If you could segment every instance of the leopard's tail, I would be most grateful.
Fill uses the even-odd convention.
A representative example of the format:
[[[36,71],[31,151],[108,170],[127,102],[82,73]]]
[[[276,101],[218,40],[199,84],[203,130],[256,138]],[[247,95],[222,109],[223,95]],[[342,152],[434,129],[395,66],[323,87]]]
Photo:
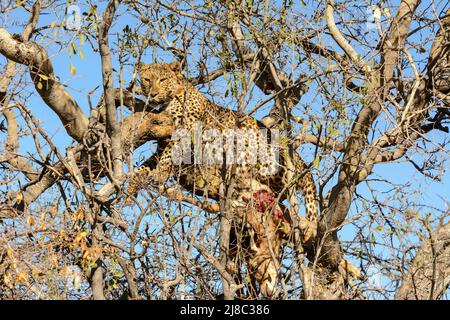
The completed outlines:
[[[297,187],[302,193],[305,199],[306,217],[307,220],[317,226],[319,215],[319,207],[317,190],[315,184],[313,176],[308,167],[301,157],[296,153],[294,153],[294,164],[296,169],[296,173],[294,178],[297,178]]]

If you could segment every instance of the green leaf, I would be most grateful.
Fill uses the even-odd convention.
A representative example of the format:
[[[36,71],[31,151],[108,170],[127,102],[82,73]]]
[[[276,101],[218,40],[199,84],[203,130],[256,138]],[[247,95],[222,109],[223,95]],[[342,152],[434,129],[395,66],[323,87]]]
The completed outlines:
[[[42,82],[38,82],[37,85],[36,84],[38,90],[42,90],[43,89],[43,85]]]
[[[319,167],[320,159],[320,157],[318,156],[316,156],[313,163],[313,168],[316,169]]]
[[[96,8],[93,6],[92,5],[89,9],[90,14],[95,15],[96,13]]]
[[[81,59],[84,59],[84,53],[80,48],[78,52]]]
[[[205,187],[205,183],[204,179],[200,177],[201,178],[197,178],[196,181],[196,183],[197,187],[201,189]]]
[[[72,42],[71,45],[72,48],[74,53],[77,54],[77,45],[76,47],[75,43]]]
[[[74,64],[70,63],[70,73],[74,75],[76,75],[76,68],[72,65]]]

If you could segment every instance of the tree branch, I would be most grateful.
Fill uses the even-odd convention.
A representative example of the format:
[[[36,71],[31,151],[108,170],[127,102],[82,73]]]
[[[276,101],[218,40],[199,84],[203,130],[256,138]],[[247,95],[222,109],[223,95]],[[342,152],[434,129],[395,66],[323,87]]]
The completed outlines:
[[[362,70],[367,74],[371,72],[372,70],[361,58],[359,54],[356,51],[348,42],[344,37],[337,27],[334,20],[334,0],[328,0],[327,3],[325,13],[327,21],[328,28],[333,38],[336,42],[344,51],[349,58],[354,62],[356,66]]]
[[[119,179],[122,175],[123,171],[122,165],[123,155],[120,136],[121,134],[116,108],[114,83],[113,78],[112,63],[109,45],[108,42],[108,33],[117,8],[121,1],[119,0],[111,0],[108,4],[99,28],[99,38],[98,40],[101,59],[102,71],[102,79],[104,95],[103,96],[106,108],[106,131],[111,140],[111,152],[113,168],[113,174],[115,179]]]
[[[30,69],[30,75],[35,85],[36,90],[49,107],[58,115],[69,135],[77,141],[82,141],[82,138],[88,126],[88,120],[77,103],[60,82],[56,80],[53,70],[53,66],[47,53],[44,49],[35,43],[30,41],[18,39],[10,35],[4,28],[0,28],[0,53],[10,60],[20,64],[27,65]]]
[[[383,103],[389,91],[388,84],[392,78],[393,70],[388,66],[383,66],[384,70],[381,75],[377,72],[370,72],[364,65],[360,65],[366,72],[368,85],[365,102],[353,124],[346,147],[342,165],[339,172],[338,182],[331,190],[329,195],[328,206],[322,213],[318,230],[318,241],[323,241],[323,255],[319,260],[326,261],[333,269],[337,267],[342,255],[337,233],[338,229],[344,222],[351,204],[356,186],[359,181],[361,168],[364,168],[363,161],[363,153],[367,144],[367,138],[372,124],[383,109]],[[404,44],[417,3],[413,1],[403,1],[393,22],[394,27],[388,37],[389,46],[384,48],[384,64],[395,64],[399,54]],[[334,29],[333,10],[333,1],[328,1],[326,13],[329,26],[336,40],[352,59],[356,58],[356,53],[346,46],[346,41],[340,38],[338,29]],[[359,64],[358,59],[354,61]]]
[[[421,300],[426,299],[435,300],[441,298],[450,284],[450,223],[442,225],[430,234],[430,238],[425,240],[419,249],[407,273],[403,278],[402,284],[396,295],[395,299]]]

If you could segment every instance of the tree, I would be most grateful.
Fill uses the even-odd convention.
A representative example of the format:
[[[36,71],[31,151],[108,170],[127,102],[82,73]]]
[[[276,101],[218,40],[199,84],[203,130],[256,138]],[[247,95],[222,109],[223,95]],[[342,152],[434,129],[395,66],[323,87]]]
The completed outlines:
[[[190,82],[216,104],[256,118],[266,127],[287,134],[282,146],[286,167],[282,191],[274,195],[290,217],[287,234],[275,256],[269,240],[268,248],[277,267],[277,285],[270,298],[345,299],[361,298],[436,299],[445,298],[450,279],[448,201],[443,199],[441,208],[420,196],[423,186],[418,182],[397,182],[396,167],[425,177],[425,185],[445,180],[450,96],[450,12],[447,1],[344,2],[328,1],[152,1],[117,0],[73,3],[63,1],[41,0],[33,1],[7,1],[1,3],[0,54],[6,58],[0,84],[0,98],[2,114],[2,188],[0,252],[0,295],[4,298],[184,299],[189,298],[203,299],[245,297],[256,298],[265,293],[251,278],[256,275],[249,263],[230,267],[231,259],[253,261],[245,235],[256,227],[233,209],[233,173],[217,199],[195,191],[192,184],[173,177],[166,185],[149,184],[130,207],[126,207],[127,187],[133,176],[135,159],[141,153],[149,160],[148,141],[163,146],[175,130],[173,119],[142,95],[136,70],[140,62],[180,61]],[[302,195],[294,186],[296,155],[306,158],[318,186],[319,219],[314,237],[306,241],[296,231],[302,228]],[[81,58],[87,77],[102,76],[91,88],[75,88],[61,76],[63,58],[73,78],[81,72],[73,57]],[[59,143],[36,113],[42,108],[58,116],[65,140]],[[390,167],[388,175],[380,173],[381,167]],[[12,17],[18,13],[23,19],[17,23]],[[374,284],[373,271],[381,278]]]

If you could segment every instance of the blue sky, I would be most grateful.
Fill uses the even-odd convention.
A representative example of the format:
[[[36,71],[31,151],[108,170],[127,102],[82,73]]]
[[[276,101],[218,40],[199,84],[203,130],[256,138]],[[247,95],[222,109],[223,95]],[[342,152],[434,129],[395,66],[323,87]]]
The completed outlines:
[[[80,58],[80,53],[69,55],[68,47],[58,53],[56,45],[51,44],[49,51],[54,65],[55,73],[63,83],[67,85],[67,89],[75,98],[84,112],[89,115],[89,107],[86,93],[101,84],[101,68],[99,55],[91,50],[88,44],[81,45],[79,37],[74,37],[75,32],[67,32],[63,31],[58,34],[57,39],[63,42],[73,38],[76,46],[84,52],[84,59]],[[444,199],[450,199],[450,174],[446,172],[441,182],[437,182],[423,179],[411,165],[403,161],[379,165],[375,167],[374,173],[380,177],[393,179],[399,183],[414,180],[420,183],[424,200],[431,205],[442,208],[446,205]],[[29,106],[37,118],[41,119],[43,127],[52,135],[53,142],[63,150],[72,142],[65,133],[57,116],[47,107],[37,94],[34,94],[30,100]],[[110,38],[110,43],[117,42],[116,32],[121,31],[127,24],[131,26],[136,23],[136,19],[127,14],[117,21],[113,26]],[[52,14],[42,15],[37,27],[56,22],[60,23],[64,17],[63,12],[56,12],[56,15]],[[28,18],[27,13],[22,9],[16,9],[13,16],[8,17],[2,24],[10,25],[12,21],[23,22]],[[314,88],[302,98],[301,104],[314,101],[313,97],[315,93]],[[127,68],[124,73],[125,83],[131,79],[132,68]],[[94,106],[101,92],[101,87],[91,96]],[[30,146],[27,142],[21,145],[22,151],[28,151]],[[76,76],[70,73],[70,63],[76,68]],[[216,81],[215,86],[224,86],[223,81]],[[143,60],[150,63],[151,57],[144,56]],[[306,154],[305,159],[312,161],[311,154]],[[170,54],[165,56],[164,60],[171,60]],[[118,63],[114,60],[114,68],[118,70]],[[10,32],[18,32],[18,29],[10,28]],[[86,6],[80,5],[82,11],[87,10]],[[270,104],[261,111],[266,113]],[[125,10],[123,6],[119,9],[121,13]],[[63,11],[64,5],[59,9]],[[324,36],[324,41],[329,40]],[[33,91],[33,87],[27,89]]]
[[[57,45],[50,44],[50,52],[56,75],[60,78],[61,82],[67,84],[67,89],[75,98],[87,116],[90,112],[86,94],[95,87],[101,85],[101,68],[99,55],[91,50],[88,44],[81,45],[79,37],[76,37],[74,41],[77,47],[84,52],[84,60],[79,54],[69,56],[68,47],[58,53]],[[448,199],[450,199],[450,175],[448,170],[443,176],[441,181],[432,181],[423,177],[407,162],[401,160],[395,163],[376,165],[372,177],[393,180],[398,184],[405,184],[410,182],[421,192],[417,196],[424,203],[430,206],[448,210]],[[58,118],[44,103],[36,93],[30,98],[28,106],[37,118],[42,121],[42,125],[50,135],[54,143],[63,151],[71,142],[61,125]],[[137,21],[127,14],[114,25],[110,39],[110,43],[116,42],[117,37],[114,33],[122,30],[126,24],[133,25]],[[12,21],[25,22],[28,16],[23,9],[16,9],[13,16],[5,17],[0,17],[0,25],[11,25]],[[42,15],[38,26],[47,25],[55,21],[60,23],[64,17],[63,6],[61,6],[61,12],[57,12],[57,16],[52,14]],[[313,102],[312,108],[321,108],[319,101],[313,98],[315,92],[314,90],[303,97],[302,103]],[[354,236],[353,227],[349,225],[340,234],[343,239],[351,240]],[[25,139],[21,145],[21,150],[24,154],[29,151],[34,152],[31,139]],[[56,38],[64,42],[74,36],[74,32],[67,32],[62,30]],[[358,192],[369,197],[368,188],[362,183],[358,188]],[[132,68],[127,68],[124,73],[126,85],[131,78]],[[92,101],[95,106],[101,91],[100,87],[92,97]],[[225,86],[223,80],[218,80],[214,86],[219,90]],[[70,73],[70,63],[76,68],[76,76]],[[308,153],[304,156],[308,161],[312,161],[312,154]],[[144,62],[149,62],[153,59],[148,55],[143,58]],[[171,56],[166,54],[164,60],[172,60]],[[148,146],[142,150],[148,156]],[[114,67],[119,70],[117,61],[114,61]],[[8,28],[12,32],[18,32],[16,28]],[[352,212],[356,213],[356,208],[352,205]],[[120,12],[124,12],[124,6],[121,6]],[[0,58],[1,63],[4,64],[4,58]],[[42,44],[48,44],[47,38]],[[448,149],[446,165],[448,167]],[[29,87],[30,92],[34,92],[33,88]],[[415,154],[415,159],[421,156]],[[325,41],[330,40],[324,37]]]

